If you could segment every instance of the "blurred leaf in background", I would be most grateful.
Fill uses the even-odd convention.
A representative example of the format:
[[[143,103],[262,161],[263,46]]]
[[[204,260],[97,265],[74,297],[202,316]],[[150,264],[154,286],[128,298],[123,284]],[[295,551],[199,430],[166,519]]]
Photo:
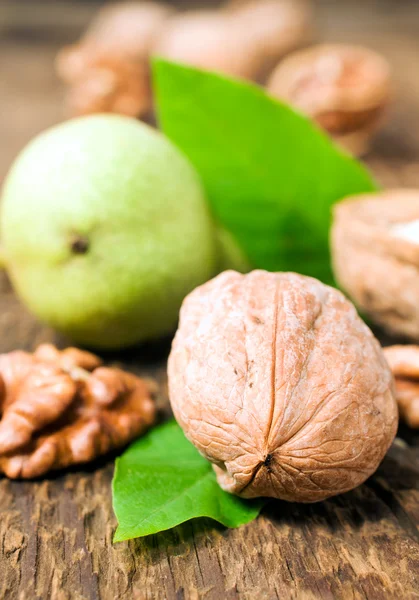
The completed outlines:
[[[326,282],[332,282],[328,241],[331,205],[346,196],[375,190],[377,186],[369,173],[362,165],[339,148],[307,118],[269,96],[259,87],[200,70],[156,59],[154,63],[155,89],[159,121],[163,131],[187,155],[201,176],[216,219],[237,241],[254,267],[275,271],[294,271],[316,277]]]

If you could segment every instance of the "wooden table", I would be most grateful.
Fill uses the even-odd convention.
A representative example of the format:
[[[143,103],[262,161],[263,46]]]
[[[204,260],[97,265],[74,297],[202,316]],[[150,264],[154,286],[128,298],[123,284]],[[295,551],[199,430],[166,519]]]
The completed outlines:
[[[116,524],[111,505],[112,460],[37,482],[16,482],[0,479],[0,599],[104,599],[133,598],[144,599],[234,599],[313,598],[347,599],[419,598],[419,435],[404,428],[376,475],[363,486],[340,497],[312,506],[272,502],[256,522],[236,530],[227,530],[211,522],[189,522],[165,534],[112,546],[112,537]],[[318,1],[317,22],[320,40],[363,42],[383,52],[394,64],[395,100],[390,121],[377,140],[367,161],[384,185],[419,185],[419,7],[417,1]],[[14,155],[32,135],[61,118],[61,89],[53,74],[52,61],[58,45],[73,38],[92,8],[85,3],[61,6],[58,2],[40,3],[38,12],[25,10],[21,2],[1,6],[3,21],[0,69],[1,92],[0,129],[0,180],[4,175]],[[37,324],[18,303],[5,277],[0,278],[0,351],[9,351],[16,348],[32,348],[42,341],[57,340],[53,332]],[[168,343],[107,358],[122,362],[127,368],[156,377],[164,384]],[[167,407],[167,400],[162,392],[160,403]]]

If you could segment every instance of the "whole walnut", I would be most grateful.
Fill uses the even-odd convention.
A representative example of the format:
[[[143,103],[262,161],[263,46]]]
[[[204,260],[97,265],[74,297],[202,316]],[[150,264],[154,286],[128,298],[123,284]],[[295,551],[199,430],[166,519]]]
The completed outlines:
[[[367,149],[369,140],[381,121],[383,113],[389,102],[390,94],[390,67],[386,60],[374,51],[364,47],[335,44],[333,45],[319,45],[294,53],[280,63],[268,82],[268,89],[272,95],[291,104],[312,118],[337,141],[355,154],[361,154]]]
[[[174,412],[187,437],[214,466],[221,488],[244,497],[270,496],[290,501],[313,502],[350,490],[363,482],[375,471],[395,436],[398,420],[391,373],[378,343],[353,306],[341,293],[311,278],[292,273],[269,273],[257,270],[247,275],[226,271],[190,294],[185,300],[181,310],[180,323],[169,360],[169,393]]]
[[[199,68],[244,78],[254,78],[259,70],[259,57],[252,51],[245,47],[242,28],[238,26],[232,18],[220,11],[210,10],[195,10],[176,15],[169,20],[159,36],[153,50],[154,55]]]
[[[167,20],[175,12],[172,6],[161,2],[145,1],[127,1],[106,4],[100,9],[83,37],[84,44],[94,46],[102,46],[104,50],[128,56],[134,59],[140,59],[148,57],[156,37]]]
[[[419,190],[407,189],[395,189],[348,198],[334,207],[334,216],[331,234],[331,247],[334,272],[338,282],[363,312],[390,332],[414,339],[419,341]]]
[[[232,0],[227,7],[234,19],[235,24],[241,28],[243,37],[246,42],[246,46],[253,48],[253,52],[257,55],[260,70],[258,74],[262,77],[268,75],[281,58],[308,41],[311,37],[312,13],[310,2],[306,0]]]
[[[252,0],[244,2],[232,2],[220,10],[194,10],[176,15],[167,21],[157,40],[153,51],[155,55],[198,67],[248,79],[259,79],[285,54],[300,45],[306,39],[309,29],[310,13],[304,0]]]

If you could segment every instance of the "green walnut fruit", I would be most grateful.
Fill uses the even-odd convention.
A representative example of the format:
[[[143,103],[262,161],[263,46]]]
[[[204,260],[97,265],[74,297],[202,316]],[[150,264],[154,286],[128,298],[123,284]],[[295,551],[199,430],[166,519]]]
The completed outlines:
[[[79,343],[100,348],[119,348],[164,335],[174,329],[182,300],[191,290],[214,275],[219,259],[215,232],[201,185],[193,168],[182,154],[168,140],[155,130],[135,120],[115,115],[98,115],[73,120],[50,129],[33,140],[17,159],[5,183],[1,209],[0,232],[5,264],[17,293],[32,312],[41,320],[68,335]]]

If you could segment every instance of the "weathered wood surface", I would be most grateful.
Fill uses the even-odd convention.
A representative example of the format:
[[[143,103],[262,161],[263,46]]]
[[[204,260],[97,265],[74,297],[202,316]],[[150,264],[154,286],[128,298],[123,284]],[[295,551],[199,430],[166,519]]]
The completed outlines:
[[[95,599],[112,600],[120,598],[155,599],[280,599],[419,598],[419,434],[402,428],[399,442],[395,444],[376,475],[359,489],[332,500],[313,506],[271,503],[256,522],[231,532],[211,523],[190,522],[166,534],[112,546],[112,535],[116,525],[111,506],[112,460],[108,460],[87,471],[75,471],[39,482],[21,483],[0,479],[0,599]],[[391,121],[379,137],[367,161],[384,184],[419,186],[419,5],[414,2],[390,1],[338,2],[331,0],[319,3],[317,20],[322,39],[364,42],[387,54],[395,68],[396,98]],[[40,18],[33,31],[17,26],[16,3],[1,41],[0,80],[0,179],[4,175],[14,155],[33,134],[61,118],[61,91],[50,67],[60,39],[42,39],[49,26]],[[18,303],[4,276],[0,281],[0,351],[33,347],[40,342],[54,339],[53,332],[38,325]],[[165,361],[168,344],[111,357],[136,371],[157,377],[162,384],[161,405],[165,407]],[[73,9],[71,22],[76,28],[89,12],[89,7],[79,5]],[[61,15],[53,1],[55,7],[51,19]]]

